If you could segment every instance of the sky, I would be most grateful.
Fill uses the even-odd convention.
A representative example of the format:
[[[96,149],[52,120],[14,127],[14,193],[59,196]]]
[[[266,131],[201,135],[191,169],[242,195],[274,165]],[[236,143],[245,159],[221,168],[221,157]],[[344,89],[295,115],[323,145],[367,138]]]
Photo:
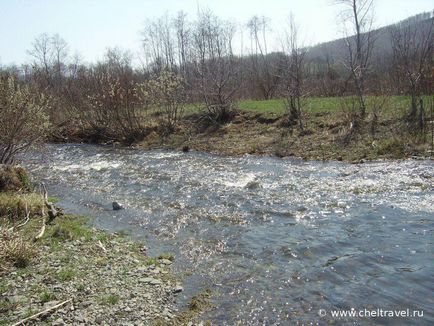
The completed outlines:
[[[141,46],[141,32],[145,20],[160,17],[166,13],[175,14],[181,10],[187,13],[191,20],[195,18],[198,8],[209,9],[222,18],[230,20],[242,26],[254,15],[266,16],[271,19],[275,44],[285,28],[289,16],[292,11],[305,44],[310,45],[338,38],[342,36],[338,15],[339,9],[335,0],[0,0],[0,64],[19,64],[31,61],[28,52],[34,39],[42,33],[59,34],[68,44],[71,55],[78,52],[85,62],[94,62],[102,58],[107,47],[117,47],[130,50],[134,54],[139,53]],[[375,26],[383,26],[404,19],[409,16],[434,9],[433,0],[375,0]]]

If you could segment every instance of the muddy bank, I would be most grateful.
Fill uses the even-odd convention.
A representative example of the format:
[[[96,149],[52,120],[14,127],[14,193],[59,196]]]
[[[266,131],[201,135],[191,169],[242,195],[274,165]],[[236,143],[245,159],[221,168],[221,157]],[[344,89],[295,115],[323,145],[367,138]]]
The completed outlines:
[[[348,133],[349,125],[339,113],[324,112],[312,114],[306,119],[304,130],[300,131],[298,127],[288,128],[286,118],[277,116],[265,117],[261,115],[244,112],[239,112],[230,122],[222,125],[208,124],[195,115],[183,120],[173,134],[162,136],[156,132],[151,132],[144,140],[132,145],[144,149],[156,149],[160,148],[182,150],[194,150],[235,156],[247,154],[284,157],[296,157],[308,160],[336,160],[350,162],[359,162],[364,160],[387,159],[398,159],[412,157],[427,157],[431,155],[428,143],[423,143],[420,138],[411,136],[404,132],[399,119],[387,119],[380,122],[375,126],[375,131],[372,130],[372,123],[366,122],[356,134],[349,138]]]

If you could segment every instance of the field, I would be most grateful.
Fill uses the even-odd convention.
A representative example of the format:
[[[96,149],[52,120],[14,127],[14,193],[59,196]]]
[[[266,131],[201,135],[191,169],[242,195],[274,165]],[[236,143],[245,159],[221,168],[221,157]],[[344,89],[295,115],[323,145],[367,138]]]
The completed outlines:
[[[258,114],[268,118],[283,116],[286,112],[286,105],[284,99],[261,100],[248,100],[244,99],[237,102],[236,107],[243,111]],[[303,99],[303,108],[306,113],[343,112],[345,107],[351,107],[351,103],[354,101],[354,97],[312,97]],[[367,99],[368,114],[374,107],[379,107],[380,115],[384,115],[385,117],[396,116],[396,114],[405,114],[406,109],[410,106],[410,98],[407,96],[399,96],[379,97],[369,96]],[[201,104],[188,104],[184,111],[186,116],[199,112]],[[433,100],[433,96],[424,96],[424,102],[429,103]],[[429,105],[425,109],[429,114]]]

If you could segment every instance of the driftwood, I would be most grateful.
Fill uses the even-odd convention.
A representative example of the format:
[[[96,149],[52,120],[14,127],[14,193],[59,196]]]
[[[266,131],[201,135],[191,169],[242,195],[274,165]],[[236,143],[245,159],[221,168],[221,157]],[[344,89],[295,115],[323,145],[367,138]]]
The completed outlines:
[[[105,252],[108,250],[105,248],[100,240],[98,240],[97,245],[99,247]]]
[[[66,304],[67,303],[72,301],[72,299],[68,299],[68,300],[62,302],[56,305],[46,309],[40,312],[26,318],[12,325],[13,326],[24,325],[24,323],[28,321],[36,318],[60,307]]]
[[[30,219],[30,211],[28,209],[28,205],[26,199],[25,202],[25,211],[26,215],[24,220],[25,221],[16,226],[11,227],[8,231],[12,232],[13,231],[27,224]]]
[[[54,205],[54,204],[48,201],[48,194],[44,183],[42,183],[42,185],[44,192],[44,201],[45,205],[47,208],[48,215],[48,219],[47,223],[49,224],[60,214]]]
[[[57,216],[61,214],[61,213],[54,205],[54,204],[48,201],[48,193],[47,191],[44,183],[41,183],[43,191],[44,199],[44,204],[41,209],[41,214],[43,218],[43,224],[38,234],[34,239],[35,241],[39,239],[44,235],[46,227],[47,224],[51,224]],[[45,212],[45,208],[47,208],[47,211],[48,217]]]

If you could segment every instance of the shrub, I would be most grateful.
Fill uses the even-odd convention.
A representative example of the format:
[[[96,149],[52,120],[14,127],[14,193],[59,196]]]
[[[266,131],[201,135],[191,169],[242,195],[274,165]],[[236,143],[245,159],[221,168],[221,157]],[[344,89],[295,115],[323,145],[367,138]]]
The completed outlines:
[[[50,125],[49,124],[48,117],[45,112],[50,107],[50,99],[42,93],[35,92],[27,86],[21,86],[13,77],[5,75],[0,77],[0,164],[8,164],[13,163],[16,154],[26,151],[29,147],[36,143],[41,142],[46,135]]]
[[[401,157],[405,154],[405,144],[402,140],[394,138],[390,139],[386,139],[381,141],[378,145],[377,150],[376,150],[378,155],[386,155],[390,157],[400,158]]]
[[[146,82],[142,86],[146,95],[149,96],[149,102],[155,107],[161,110],[162,114],[162,122],[166,132],[172,132],[183,113],[186,100],[186,97],[183,78],[180,76],[168,71],[163,71],[158,75]]]
[[[0,191],[31,191],[31,186],[29,178],[26,172],[22,167],[6,165],[1,164],[0,167]]]

